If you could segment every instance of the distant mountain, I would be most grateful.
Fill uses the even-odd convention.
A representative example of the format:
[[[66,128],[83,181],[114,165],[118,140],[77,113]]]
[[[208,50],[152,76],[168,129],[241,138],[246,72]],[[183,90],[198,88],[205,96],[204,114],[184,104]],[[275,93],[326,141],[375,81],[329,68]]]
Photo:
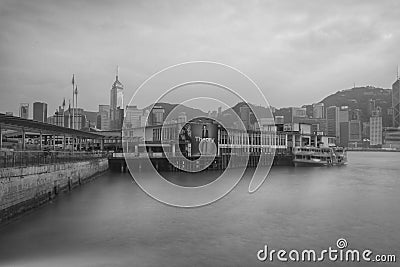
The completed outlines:
[[[388,112],[391,107],[391,89],[378,88],[370,86],[364,87],[358,87],[339,91],[326,97],[320,102],[324,103],[325,107],[334,106],[347,106],[351,109],[361,109],[361,121],[365,122],[368,121],[370,116],[375,102],[375,107],[380,107],[382,111],[382,122],[384,127],[391,125],[391,121],[392,119]]]
[[[163,107],[165,111],[164,118],[165,118],[169,115],[172,110],[174,113],[179,115],[179,113],[184,112],[189,120],[192,118],[196,117],[205,116],[208,114],[202,111],[202,110],[189,107],[186,106],[181,104],[174,104],[161,102],[159,103],[150,105],[144,108],[143,110],[150,110],[155,106],[161,106]]]
[[[389,112],[391,108],[391,89],[378,88],[371,86],[365,86],[342,90],[328,96],[321,100],[320,103],[324,103],[325,108],[332,106],[348,106],[350,110],[359,109],[361,112],[361,122],[368,122],[374,106],[381,108],[381,112],[383,127],[391,126],[392,122],[392,117]],[[205,116],[208,114],[201,110],[188,107],[180,104],[158,103],[157,105],[165,107],[165,117],[176,107],[176,113],[185,112],[188,119],[189,120],[194,117]],[[236,120],[233,112],[240,115],[240,107],[246,103],[242,102],[237,104],[233,107],[225,110],[216,118],[223,120],[225,123],[234,124]],[[264,118],[269,116],[271,110],[265,107],[248,104],[259,118]],[[288,108],[277,109],[277,115],[280,110],[284,110]],[[153,105],[151,105],[145,108],[150,110]],[[253,123],[254,117],[251,119]],[[271,109],[275,109],[272,106]]]
[[[226,125],[233,126],[235,122],[237,122],[236,118],[237,118],[234,113],[236,113],[240,118],[240,108],[246,105],[250,107],[252,112],[254,112],[256,116],[250,116],[250,119],[251,123],[257,122],[256,121],[256,117],[259,119],[264,118],[272,118],[273,116],[270,109],[266,107],[254,105],[250,103],[240,102],[233,107],[227,109],[222,112],[223,113],[218,115],[218,119],[219,119],[225,123]]]
[[[142,110],[151,110],[155,106],[162,106],[165,111],[164,117],[168,116],[172,110],[174,110],[174,114],[178,114],[185,111],[188,120],[197,117],[207,116],[207,113],[199,109],[191,108],[181,104],[161,103],[156,103],[158,104],[149,105]],[[243,102],[239,102],[233,107],[225,110],[220,114],[216,117],[221,121],[227,126],[233,126],[237,120],[233,113],[240,114],[240,107],[247,104]],[[257,116],[259,118],[272,117],[270,109],[261,106],[257,106],[252,104],[248,104]],[[251,115],[251,121],[255,123],[255,117]]]

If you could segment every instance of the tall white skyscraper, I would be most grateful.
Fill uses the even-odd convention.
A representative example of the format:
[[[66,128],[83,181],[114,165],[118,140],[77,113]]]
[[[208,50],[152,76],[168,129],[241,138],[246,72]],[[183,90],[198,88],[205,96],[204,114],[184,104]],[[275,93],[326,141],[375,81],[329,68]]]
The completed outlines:
[[[119,80],[118,71],[118,67],[117,69],[116,78],[112,86],[110,93],[110,130],[118,130],[122,128],[123,112],[123,89],[124,89],[123,85]]]

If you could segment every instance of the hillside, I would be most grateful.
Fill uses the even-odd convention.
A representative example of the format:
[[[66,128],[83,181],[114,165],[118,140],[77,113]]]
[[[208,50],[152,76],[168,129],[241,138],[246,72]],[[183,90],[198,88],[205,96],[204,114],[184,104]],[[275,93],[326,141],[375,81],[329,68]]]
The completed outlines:
[[[246,102],[239,102],[241,103],[237,103],[234,107],[226,109],[226,110],[221,113],[218,117],[221,121],[223,121],[226,125],[233,126],[236,121],[237,116],[233,116],[235,112],[240,118],[240,107],[246,104],[245,103]],[[256,115],[258,119],[265,118],[272,118],[273,116],[270,109],[261,106],[257,106],[250,103],[247,104],[247,105],[251,107],[252,113],[253,111]],[[256,120],[256,117],[252,116],[251,115],[250,119],[253,124]]]
[[[375,106],[381,107],[382,111],[382,119],[384,127],[391,125],[391,117],[388,113],[388,111],[391,107],[391,89],[376,88],[371,86],[365,87],[358,87],[339,91],[326,97],[320,102],[324,103],[325,107],[334,106],[347,106],[351,109],[361,109],[361,120],[364,122],[368,121],[375,101]]]
[[[170,113],[173,109],[175,114],[178,114],[182,112],[185,112],[188,119],[188,120],[192,118],[201,116],[205,116],[208,114],[202,111],[203,110],[191,108],[181,104],[174,104],[161,102],[156,104],[157,106],[161,106],[164,108],[165,112],[164,117],[167,117],[169,113]],[[142,110],[151,110],[154,105],[150,105],[146,107]]]

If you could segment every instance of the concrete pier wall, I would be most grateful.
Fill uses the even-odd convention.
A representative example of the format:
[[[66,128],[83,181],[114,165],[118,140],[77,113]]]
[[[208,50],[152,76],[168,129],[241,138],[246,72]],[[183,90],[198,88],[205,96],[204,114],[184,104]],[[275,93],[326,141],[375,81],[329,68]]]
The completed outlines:
[[[108,168],[108,158],[102,158],[85,161],[53,164],[39,166],[4,168],[0,169],[0,222],[4,221],[15,216],[38,206],[52,199],[62,192],[68,191],[81,184],[85,183],[99,173],[106,171]]]

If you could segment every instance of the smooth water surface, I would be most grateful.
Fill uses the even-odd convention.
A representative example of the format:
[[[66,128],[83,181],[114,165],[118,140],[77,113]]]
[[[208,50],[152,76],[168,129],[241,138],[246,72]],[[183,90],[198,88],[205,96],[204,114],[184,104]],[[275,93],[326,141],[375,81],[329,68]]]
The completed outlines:
[[[349,164],[343,167],[273,167],[266,181],[256,193],[250,195],[247,190],[250,179],[250,171],[232,192],[222,199],[205,207],[189,209],[171,207],[156,201],[144,193],[135,183],[129,174],[107,173],[92,182],[63,195],[42,207],[7,224],[0,227],[0,266],[254,266],[298,266],[299,263],[258,262],[256,254],[266,244],[272,249],[326,249],[330,246],[335,247],[337,238],[346,238],[350,248],[369,249],[376,253],[396,254],[399,260],[400,236],[400,153],[388,152],[349,152]],[[303,266],[313,266],[333,265],[332,262],[299,264]],[[353,264],[336,262],[335,266],[350,266]],[[399,263],[386,263],[378,266],[395,266]],[[181,177],[186,184],[187,178]]]

